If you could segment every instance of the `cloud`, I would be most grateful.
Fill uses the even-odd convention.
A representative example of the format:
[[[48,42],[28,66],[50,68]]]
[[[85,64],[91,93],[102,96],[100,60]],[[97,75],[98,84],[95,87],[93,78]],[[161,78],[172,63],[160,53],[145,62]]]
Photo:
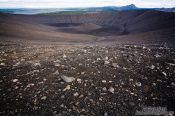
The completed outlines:
[[[57,8],[74,7],[84,7],[107,6],[119,6],[131,4],[134,4],[139,7],[148,7],[146,8],[155,7],[174,7],[175,5],[175,0],[0,0],[0,7],[2,8],[6,7],[17,8]]]

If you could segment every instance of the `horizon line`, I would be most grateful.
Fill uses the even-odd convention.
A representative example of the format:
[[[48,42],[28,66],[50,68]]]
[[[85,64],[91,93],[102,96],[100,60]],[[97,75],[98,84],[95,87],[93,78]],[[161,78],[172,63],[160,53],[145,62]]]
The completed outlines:
[[[130,5],[133,5],[132,4],[127,4],[129,5],[117,6],[113,5],[115,6],[110,5],[102,6],[94,6],[80,7],[38,7],[40,8],[36,7],[1,7],[0,9],[62,9],[77,8],[93,8],[108,7],[121,7]],[[136,8],[142,8],[140,9],[144,8],[143,9],[145,8],[146,9],[161,8],[175,8],[175,7],[138,7],[136,6],[137,5],[133,4],[134,5],[137,7]]]

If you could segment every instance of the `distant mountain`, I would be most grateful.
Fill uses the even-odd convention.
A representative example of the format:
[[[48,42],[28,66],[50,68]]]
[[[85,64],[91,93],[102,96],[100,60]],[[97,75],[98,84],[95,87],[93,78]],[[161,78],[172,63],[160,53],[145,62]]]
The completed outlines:
[[[0,12],[8,13],[13,14],[26,14],[30,15],[33,14],[47,14],[51,13],[58,14],[61,12],[61,14],[70,14],[70,12],[74,14],[73,12],[76,12],[75,15],[78,11],[78,14],[81,13],[99,12],[108,11],[117,11],[134,10],[154,10],[168,12],[175,12],[175,7],[173,8],[139,8],[135,5],[133,4],[129,4],[131,5],[121,6],[110,6],[98,7],[94,7],[78,8],[51,8],[35,9],[24,8],[14,9],[0,9]],[[67,12],[69,13],[66,13]]]
[[[125,10],[138,9],[134,4],[129,4],[131,5],[128,5],[120,7],[121,9]]]
[[[49,8],[41,9],[31,9],[27,8],[11,9],[0,9],[0,12],[8,13],[13,14],[34,14],[49,13],[58,12],[77,11],[93,12],[106,11],[117,11],[130,10],[134,10],[139,9],[133,4],[129,4],[131,5],[121,6],[122,7],[112,6],[99,7],[95,7],[79,8],[51,8],[47,9]]]
[[[91,12],[104,11],[117,11],[130,10],[135,10],[140,8],[138,8],[133,4],[131,4],[129,5],[119,7],[115,6],[111,6],[99,7],[92,7],[86,8],[83,10]],[[74,10],[76,10],[75,8]]]
[[[171,8],[141,8],[137,7],[133,4],[128,5],[119,7],[113,6],[103,7],[99,7],[95,8],[98,9],[100,11],[116,11],[131,10],[145,10],[143,9],[150,10],[154,10],[168,12],[175,12],[175,7]]]
[[[173,8],[162,8],[156,10],[167,12],[175,12],[175,7]]]

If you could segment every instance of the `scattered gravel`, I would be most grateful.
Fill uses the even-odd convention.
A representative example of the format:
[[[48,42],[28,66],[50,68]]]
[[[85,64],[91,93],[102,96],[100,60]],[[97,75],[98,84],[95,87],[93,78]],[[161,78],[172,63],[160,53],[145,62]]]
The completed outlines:
[[[154,107],[158,106],[163,107],[167,107],[169,111],[175,109],[174,105],[175,101],[174,97],[175,95],[175,66],[174,68],[175,60],[175,48],[164,48],[157,45],[105,45],[101,44],[93,45],[85,44],[87,45],[50,45],[10,44],[3,46],[3,43],[0,47],[0,95],[0,115],[37,115],[41,116],[54,115],[93,115],[91,116],[100,115],[108,116],[117,115],[134,115],[134,112],[143,106],[149,106]]]

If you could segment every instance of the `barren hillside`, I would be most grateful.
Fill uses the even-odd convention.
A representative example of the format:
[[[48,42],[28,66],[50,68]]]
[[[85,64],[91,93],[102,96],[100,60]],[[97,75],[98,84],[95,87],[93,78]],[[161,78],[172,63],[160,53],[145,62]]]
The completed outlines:
[[[106,38],[112,37],[114,38],[110,40],[117,40],[122,37],[139,37],[140,40],[142,40],[142,36],[144,38],[162,39],[168,41],[173,42],[174,35],[175,19],[175,13],[169,13],[157,11],[145,10],[139,10],[137,11],[127,11],[107,12],[89,13],[91,14],[69,15],[50,16],[34,15],[21,15],[1,14],[0,25],[1,28],[0,33],[1,36],[11,36],[23,38],[34,39],[61,41],[89,41],[100,40],[99,38],[103,37],[107,40]],[[165,34],[164,30],[168,30],[169,34]],[[144,34],[146,33],[152,33],[150,34]],[[158,36],[160,38],[155,38]]]

